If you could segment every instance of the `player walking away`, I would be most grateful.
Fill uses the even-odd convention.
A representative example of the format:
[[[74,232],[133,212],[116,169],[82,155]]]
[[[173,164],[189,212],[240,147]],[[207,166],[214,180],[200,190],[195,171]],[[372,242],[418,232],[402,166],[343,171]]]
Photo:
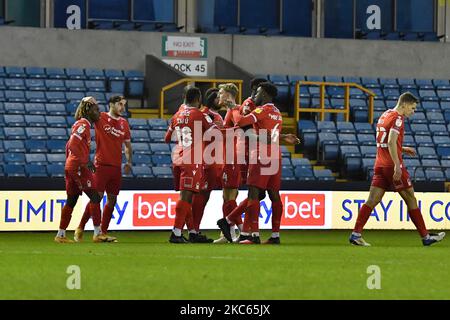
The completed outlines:
[[[189,243],[182,235],[182,230],[186,221],[186,217],[192,214],[192,201],[193,195],[201,190],[201,186],[203,175],[203,166],[202,162],[203,148],[203,133],[209,129],[215,126],[209,117],[205,116],[200,110],[201,102],[201,93],[199,88],[195,87],[190,87],[186,90],[184,107],[177,112],[173,119],[166,135],[166,141],[171,139],[169,133],[174,132],[177,134],[178,147],[178,152],[173,155],[173,163],[175,190],[180,191],[180,198],[177,203],[175,208],[176,212],[174,227],[168,242],[175,243]],[[196,155],[198,152],[201,156],[200,163],[198,163]],[[207,238],[203,235],[197,234],[197,237]],[[200,134],[194,130],[201,130]],[[197,136],[201,137],[201,141],[197,139]],[[192,231],[190,226],[187,227]]]
[[[386,191],[394,191],[398,192],[405,202],[408,208],[408,212],[410,217],[422,238],[423,245],[428,246],[443,239],[445,235],[444,231],[436,234],[427,231],[421,212],[417,205],[417,201],[414,194],[414,190],[410,180],[408,172],[403,163],[402,152],[406,154],[414,156],[416,154],[414,148],[402,147],[404,135],[404,117],[408,118],[414,114],[418,100],[415,96],[408,92],[405,92],[399,98],[396,107],[383,113],[378,122],[377,127],[377,152],[372,182],[368,199],[361,208],[353,231],[349,239],[351,244],[362,246],[371,246],[361,236],[362,231],[372,211],[382,199]]]
[[[131,170],[132,166],[132,150],[129,126],[127,120],[121,117],[125,111],[127,100],[122,96],[114,96],[109,99],[109,112],[102,112],[98,121],[94,124],[95,130],[96,146],[95,163],[96,171],[94,176],[96,189],[102,198],[105,191],[107,195],[107,201],[103,209],[101,225],[101,236],[94,237],[94,242],[117,242],[116,237],[108,236],[107,232],[121,186],[122,174],[121,170],[122,162],[122,145],[125,144],[125,154],[127,161],[124,166],[124,171],[127,175]],[[91,215],[94,205],[100,210],[100,203],[95,204],[91,202],[86,207],[84,214],[78,227],[75,231],[74,239],[78,242],[82,240],[84,228]]]
[[[189,241],[195,243],[211,243],[213,240],[201,235],[200,226],[206,205],[209,200],[211,192],[214,189],[221,188],[221,177],[223,166],[221,163],[216,163],[212,164],[204,164],[204,174],[202,184],[202,189],[200,192],[193,194],[192,207],[192,213],[194,222],[194,226],[196,233],[192,232],[189,232]],[[219,128],[223,128],[223,118],[214,110],[218,109],[218,88],[209,88],[206,93],[206,98],[205,105],[200,110],[205,116],[209,117],[212,122]]]
[[[66,153],[65,176],[67,200],[62,209],[60,225],[59,230],[54,240],[59,243],[72,243],[73,241],[66,238],[66,230],[70,222],[73,210],[80,195],[84,192],[87,194],[93,204],[99,204],[101,200],[100,196],[95,190],[94,181],[92,173],[96,170],[93,165],[89,160],[90,146],[91,137],[90,134],[91,123],[96,122],[100,117],[98,105],[94,97],[84,97],[81,101],[76,111],[75,116],[76,121],[72,127],[71,135],[66,145]],[[100,211],[94,208],[92,214],[94,225],[94,235],[100,235]]]

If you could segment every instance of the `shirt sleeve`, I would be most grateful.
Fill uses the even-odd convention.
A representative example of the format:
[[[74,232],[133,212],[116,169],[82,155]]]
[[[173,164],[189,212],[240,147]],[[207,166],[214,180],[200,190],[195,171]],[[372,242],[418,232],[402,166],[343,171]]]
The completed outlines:
[[[128,122],[125,121],[125,130],[124,141],[128,141],[127,142],[131,140],[131,135],[129,126]]]
[[[225,118],[223,122],[223,126],[226,128],[230,128],[234,126],[232,114],[232,110],[231,109],[227,109],[227,114],[226,112]]]
[[[171,120],[165,135],[164,141],[165,139],[165,143],[170,143],[171,141],[172,136],[174,128],[175,115],[174,115]]]
[[[404,128],[404,124],[403,117],[399,116],[394,120],[394,122],[392,126],[391,130],[397,133],[398,134],[400,134]]]

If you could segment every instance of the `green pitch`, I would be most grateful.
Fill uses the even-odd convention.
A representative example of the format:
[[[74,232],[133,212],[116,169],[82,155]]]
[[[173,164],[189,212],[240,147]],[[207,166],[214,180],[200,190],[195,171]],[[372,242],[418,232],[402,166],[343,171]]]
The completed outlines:
[[[53,242],[54,233],[0,233],[0,299],[450,299],[450,238],[432,247],[423,247],[415,231],[367,231],[363,236],[374,246],[367,248],[350,246],[347,241],[348,231],[282,231],[282,246],[209,245],[199,244],[175,245],[167,243],[169,232],[115,232],[120,242],[113,244],[95,244],[89,241],[92,233],[87,231],[84,243],[61,245]],[[366,272],[370,265],[379,266],[381,274],[381,289],[368,290],[367,279],[374,274]],[[69,290],[66,285],[68,278],[74,275],[66,272],[70,265],[80,266],[80,289]],[[218,231],[209,231],[208,236],[217,237]],[[263,232],[263,240],[268,236],[269,232]]]

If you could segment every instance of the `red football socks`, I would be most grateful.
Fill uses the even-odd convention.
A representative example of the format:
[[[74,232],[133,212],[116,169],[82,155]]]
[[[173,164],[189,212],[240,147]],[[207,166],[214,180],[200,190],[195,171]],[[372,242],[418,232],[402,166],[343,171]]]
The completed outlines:
[[[177,201],[176,208],[175,207],[176,213],[174,227],[178,229],[183,230],[184,225],[188,214],[191,210],[191,204],[181,199]]]
[[[94,226],[98,226],[101,222],[101,230],[103,234],[107,233],[114,208],[115,207],[111,208],[106,204],[103,209],[103,214],[100,221],[100,204],[94,205],[96,204],[92,204],[91,206],[91,210]],[[98,213],[98,224],[96,224],[96,216]]]
[[[246,213],[246,217],[245,221],[250,220],[251,226],[251,230],[254,234],[254,232],[259,232],[259,221],[260,205],[260,201],[258,200],[249,200],[247,209]],[[247,219],[247,215],[249,216]],[[244,229],[245,231],[245,227],[244,225]]]
[[[205,195],[201,193],[200,193],[193,195],[192,208],[192,213],[193,217],[194,229],[197,231],[199,231],[200,224],[203,216],[206,204],[207,203]]]
[[[86,224],[89,220],[91,218],[90,207],[91,202],[89,202],[86,206],[82,218],[78,227],[79,228],[83,230],[84,230]]]
[[[237,206],[237,204],[235,200],[227,200],[229,201],[224,201],[222,208],[223,214],[223,218],[227,217]]]
[[[237,207],[232,210],[232,211],[227,217],[229,221],[237,225],[239,225],[243,223],[242,220],[242,213],[244,213],[248,205],[248,198],[247,198],[241,202]]]
[[[414,209],[408,211],[409,215],[412,221],[413,222],[422,238],[426,236],[428,233],[428,231],[425,225],[425,221],[424,223],[423,217],[419,208]]]
[[[282,201],[272,202],[272,232],[278,232],[280,231],[280,227],[283,209]]]
[[[358,215],[354,230],[353,231],[357,233],[361,233],[373,209],[374,208],[371,208],[365,204],[364,203],[360,210]]]
[[[193,217],[192,205],[190,205],[187,212],[186,216],[185,221],[188,231],[195,230],[194,218]]]
[[[66,230],[71,220],[73,210],[74,209],[66,204],[62,209],[61,215],[61,219],[59,227],[59,229]]]

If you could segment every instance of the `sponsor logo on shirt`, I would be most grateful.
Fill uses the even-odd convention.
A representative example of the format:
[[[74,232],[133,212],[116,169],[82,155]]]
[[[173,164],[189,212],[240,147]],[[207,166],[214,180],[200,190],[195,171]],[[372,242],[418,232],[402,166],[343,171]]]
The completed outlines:
[[[116,128],[109,125],[104,125],[103,128],[105,132],[115,136],[117,137],[121,137],[125,135],[125,134],[126,133],[121,130],[116,129]],[[123,127],[122,128],[123,130]]]

